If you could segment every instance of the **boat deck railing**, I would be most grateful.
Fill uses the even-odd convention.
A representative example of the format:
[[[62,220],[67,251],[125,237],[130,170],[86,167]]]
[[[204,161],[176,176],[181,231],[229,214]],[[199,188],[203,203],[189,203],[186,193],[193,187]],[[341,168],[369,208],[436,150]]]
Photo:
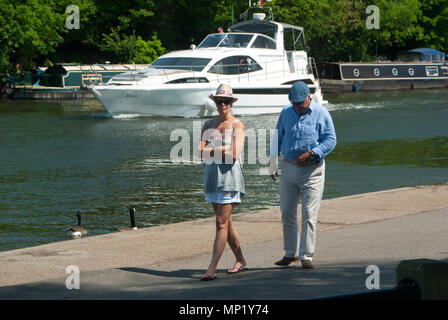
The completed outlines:
[[[319,79],[319,73],[317,68],[316,65],[315,61],[313,57],[309,57],[308,60],[308,72],[313,74],[316,79]]]
[[[210,68],[207,72],[207,80],[221,82],[223,81],[242,82],[263,81],[284,78],[288,76],[295,75],[301,76],[309,74],[313,74],[313,68],[310,64],[311,60],[304,63],[303,57],[294,57],[293,62],[283,59],[279,59],[258,63],[261,69],[255,70],[250,70],[257,65],[244,64],[223,64],[214,69]],[[191,73],[186,79],[192,80],[196,78],[199,79],[204,77],[203,68],[196,66],[185,66],[178,65],[174,66],[169,66],[165,68],[158,68],[161,72],[158,76],[162,76],[165,82],[169,82],[179,80],[179,73]],[[141,71],[138,75],[136,72],[130,72],[131,76],[129,80],[134,81],[140,81],[155,75],[142,76]],[[314,63],[314,69],[316,68]]]

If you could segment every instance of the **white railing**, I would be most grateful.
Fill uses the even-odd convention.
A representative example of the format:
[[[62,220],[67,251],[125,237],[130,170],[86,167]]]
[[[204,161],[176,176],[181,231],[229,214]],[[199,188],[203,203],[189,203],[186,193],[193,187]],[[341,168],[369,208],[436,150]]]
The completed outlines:
[[[309,72],[309,63],[304,62],[304,58],[299,56],[300,57],[294,57],[294,72],[291,72],[288,60],[283,58],[259,63],[262,69],[254,71],[246,71],[250,69],[250,64],[231,64],[221,65],[212,72],[208,71],[206,76],[209,81],[215,81],[219,82],[224,81],[241,82],[258,81],[282,78],[292,74],[299,75],[303,75],[313,72]],[[180,72],[191,73],[193,78],[203,71],[196,70],[201,67],[183,66],[174,66],[166,68],[156,68],[162,71],[160,75],[164,77],[164,81],[168,82],[178,79],[178,77],[173,77],[174,74],[178,74]],[[233,68],[238,72],[229,74],[223,72],[224,70]],[[148,75],[149,78],[152,75]]]
[[[313,57],[309,57],[308,60],[308,72],[313,74],[316,78],[317,79],[319,79],[319,73],[317,69],[315,61]]]

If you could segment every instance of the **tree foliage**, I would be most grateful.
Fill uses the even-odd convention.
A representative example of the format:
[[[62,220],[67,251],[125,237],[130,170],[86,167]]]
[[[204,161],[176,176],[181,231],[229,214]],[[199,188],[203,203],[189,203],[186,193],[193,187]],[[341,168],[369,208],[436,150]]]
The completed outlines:
[[[315,0],[274,0],[275,7],[274,14],[276,19],[285,21],[292,24],[298,24],[304,27],[308,41],[310,51],[319,61],[338,60],[345,60],[349,59],[367,61],[375,54],[378,46],[384,51],[388,52],[392,49],[404,48],[409,40],[415,39],[421,32],[421,27],[417,22],[420,11],[418,0],[359,0],[355,1]],[[366,22],[368,15],[365,9],[370,5],[376,5],[379,9],[380,29],[367,29]]]
[[[420,0],[421,8],[421,13],[419,16],[419,21],[422,28],[421,40],[422,46],[430,46],[442,51],[448,52],[448,0]]]
[[[133,0],[129,1],[115,0],[0,0],[0,73],[6,73],[12,64],[21,63],[26,69],[34,63],[40,64],[47,59],[56,62],[102,63],[106,60],[117,63],[149,63],[168,50],[187,48],[193,43],[197,44],[209,33],[215,32],[218,27],[228,28],[231,24],[239,21],[240,14],[247,8],[248,0]],[[448,52],[448,0],[271,0],[275,20],[304,27],[310,55],[314,56],[317,62],[357,60],[368,61],[376,55],[392,55],[398,51],[415,47],[431,47]],[[65,10],[68,5],[77,5],[80,11],[80,29],[67,30],[65,23],[67,16]],[[376,5],[380,10],[380,29],[369,29],[365,25],[369,15],[365,9],[370,5]]]
[[[52,9],[54,2],[51,0],[28,0],[24,1],[10,0],[0,0],[0,49],[2,56],[1,60],[2,64],[1,69],[4,71],[8,69],[11,64],[21,63],[26,69],[32,67],[33,61],[36,55],[46,55],[51,52],[55,51],[56,47],[63,41],[63,15],[55,13]]]
[[[150,40],[146,41],[141,38],[141,36],[136,36],[135,32],[129,36],[125,35],[121,36],[114,28],[109,35],[104,35],[104,43],[99,46],[102,51],[113,53],[118,59],[124,59],[123,61],[128,63],[145,64],[150,64],[159,56],[165,52],[165,50],[162,46],[160,41],[155,33]]]

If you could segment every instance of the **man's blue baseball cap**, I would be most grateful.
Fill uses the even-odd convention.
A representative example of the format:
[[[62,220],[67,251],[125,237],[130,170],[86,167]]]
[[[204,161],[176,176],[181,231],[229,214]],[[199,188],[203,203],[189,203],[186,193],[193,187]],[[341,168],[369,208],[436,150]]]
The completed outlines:
[[[303,82],[301,81],[297,81],[299,82],[294,83],[290,90],[289,95],[289,100],[293,103],[301,103],[306,100],[308,96],[310,93],[309,87]]]

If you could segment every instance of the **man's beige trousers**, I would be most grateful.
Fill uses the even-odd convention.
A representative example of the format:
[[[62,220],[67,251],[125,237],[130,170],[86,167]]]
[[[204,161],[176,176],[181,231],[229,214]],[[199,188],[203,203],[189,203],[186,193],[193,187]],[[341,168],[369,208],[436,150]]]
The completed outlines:
[[[324,188],[325,176],[325,161],[323,160],[319,163],[302,167],[290,162],[283,160],[280,182],[280,206],[282,214],[282,219],[284,242],[285,257],[294,257],[298,256],[302,260],[312,260],[315,252],[317,219]],[[300,200],[302,204],[302,223],[300,237],[299,241],[297,211],[297,207]],[[298,245],[300,240],[300,247]]]

